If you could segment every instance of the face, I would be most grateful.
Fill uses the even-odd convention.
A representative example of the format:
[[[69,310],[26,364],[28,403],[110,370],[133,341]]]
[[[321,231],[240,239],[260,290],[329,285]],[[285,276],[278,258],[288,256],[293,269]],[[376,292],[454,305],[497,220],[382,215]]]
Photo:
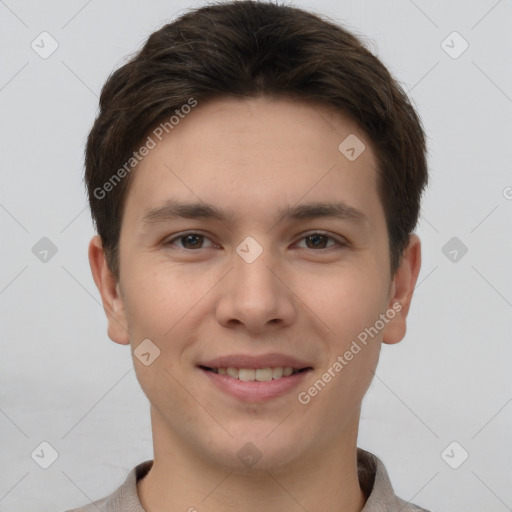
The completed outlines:
[[[170,450],[178,447],[218,466],[243,469],[243,450],[254,450],[263,455],[258,467],[275,468],[300,461],[310,461],[348,439],[355,443],[361,401],[369,385],[378,361],[381,342],[395,343],[405,334],[405,319],[419,268],[419,240],[413,236],[397,275],[391,276],[385,215],[377,191],[376,157],[370,139],[348,118],[326,107],[280,99],[259,98],[247,100],[220,99],[200,104],[142,160],[134,173],[126,201],[120,238],[120,279],[117,287],[107,269],[97,236],[90,244],[91,267],[108,312],[110,339],[132,346],[137,377],[151,404],[154,439]],[[268,381],[274,367],[294,367],[294,374],[279,378],[280,370]],[[338,146],[350,135],[355,151]],[[363,152],[355,159],[362,146],[354,146],[354,135],[366,146]],[[223,374],[226,367],[249,369]],[[136,356],[139,344],[145,357]],[[256,448],[244,447],[250,441]]]

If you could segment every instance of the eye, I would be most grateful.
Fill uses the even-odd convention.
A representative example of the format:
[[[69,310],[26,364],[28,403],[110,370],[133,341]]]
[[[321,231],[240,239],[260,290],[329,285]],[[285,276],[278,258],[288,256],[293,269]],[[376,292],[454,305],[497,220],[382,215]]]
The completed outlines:
[[[164,246],[174,246],[180,249],[188,250],[201,249],[207,247],[211,247],[214,245],[209,237],[197,232],[186,232],[173,237],[164,242]],[[302,246],[301,248],[323,250],[335,246],[343,247],[349,244],[324,233],[315,232],[304,236],[300,240],[300,242],[305,241],[306,247]],[[209,245],[204,246],[205,241],[209,241]]]
[[[173,245],[177,245],[173,242],[177,241],[182,244],[180,248],[178,245],[178,248],[187,249],[187,250],[192,249],[204,248],[202,245],[205,240],[212,241],[207,237],[199,233],[193,232],[187,232],[174,237],[164,242],[164,246]]]
[[[306,248],[313,249],[328,249],[327,244],[331,241],[335,243],[330,246],[337,245],[341,247],[349,245],[333,237],[323,233],[316,232],[307,235],[301,238],[301,241],[306,239]]]

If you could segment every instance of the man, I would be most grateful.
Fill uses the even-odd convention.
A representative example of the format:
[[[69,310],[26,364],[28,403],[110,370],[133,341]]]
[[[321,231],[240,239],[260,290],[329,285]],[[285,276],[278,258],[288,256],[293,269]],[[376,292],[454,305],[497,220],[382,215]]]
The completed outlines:
[[[408,313],[421,262],[420,242],[415,233],[421,194],[427,183],[425,136],[418,116],[386,68],[350,33],[329,21],[300,9],[263,2],[237,1],[192,10],[151,35],[140,52],[108,78],[100,99],[101,110],[89,135],[86,151],[86,178],[92,214],[98,233],[88,247],[91,269],[108,317],[108,336],[117,343],[131,345],[137,378],[151,405],[154,458],[135,466],[123,484],[109,496],[75,511],[134,511],[317,511],[355,512],[425,510],[396,497],[381,460],[356,446],[361,404],[377,366],[381,343],[397,343],[405,336]]]

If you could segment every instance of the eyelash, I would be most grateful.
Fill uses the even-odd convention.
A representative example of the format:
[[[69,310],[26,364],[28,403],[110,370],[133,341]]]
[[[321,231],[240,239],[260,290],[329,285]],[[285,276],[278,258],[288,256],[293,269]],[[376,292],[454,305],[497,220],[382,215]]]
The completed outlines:
[[[312,236],[319,235],[335,242],[335,246],[328,247],[319,249],[310,249],[317,252],[332,250],[336,245],[340,248],[347,247],[349,246],[348,242],[340,240],[326,233],[319,231],[313,231],[302,236],[299,240],[300,241]],[[202,237],[211,241],[211,239],[202,233],[193,231],[189,231],[180,234],[164,242],[164,246],[171,246],[175,245],[172,242],[176,241],[191,235],[194,235]],[[199,249],[189,249],[177,247],[177,249],[184,251],[195,251]],[[203,250],[203,247],[198,248]],[[307,247],[304,249],[308,249]]]

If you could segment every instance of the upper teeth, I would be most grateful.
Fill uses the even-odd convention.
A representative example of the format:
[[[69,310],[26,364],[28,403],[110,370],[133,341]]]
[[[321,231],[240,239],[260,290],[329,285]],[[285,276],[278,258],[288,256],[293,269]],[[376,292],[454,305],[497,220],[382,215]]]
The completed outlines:
[[[270,381],[273,379],[278,379],[284,376],[288,376],[298,372],[300,370],[289,367],[279,367],[255,369],[237,368],[230,367],[226,368],[211,369],[218,374],[226,374],[233,378],[245,381]]]

